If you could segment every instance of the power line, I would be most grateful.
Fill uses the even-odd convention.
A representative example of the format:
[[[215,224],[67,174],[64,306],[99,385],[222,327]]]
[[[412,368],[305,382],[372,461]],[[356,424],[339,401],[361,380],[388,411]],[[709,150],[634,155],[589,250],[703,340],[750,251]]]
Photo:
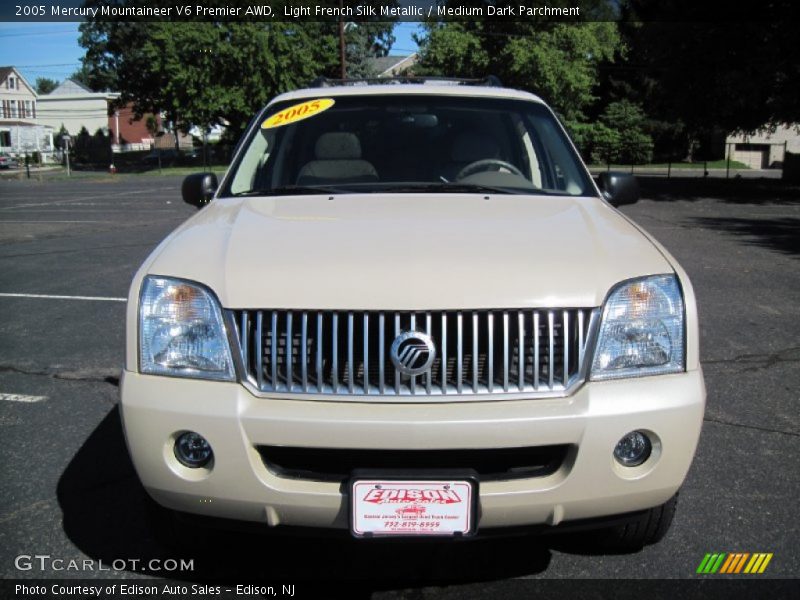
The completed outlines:
[[[15,65],[15,68],[24,68],[45,67],[54,67],[73,66],[80,65],[80,62],[74,62],[72,63],[46,64],[32,65]]]
[[[34,36],[49,35],[69,33],[76,34],[75,30],[62,30],[58,31],[44,31],[40,32],[20,33],[0,33],[0,37],[29,37]]]

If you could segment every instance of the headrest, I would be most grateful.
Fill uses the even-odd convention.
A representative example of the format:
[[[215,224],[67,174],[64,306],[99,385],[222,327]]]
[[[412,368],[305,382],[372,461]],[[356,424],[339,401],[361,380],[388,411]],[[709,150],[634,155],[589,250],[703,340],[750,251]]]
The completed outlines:
[[[326,160],[340,160],[357,159],[361,158],[361,148],[359,140],[354,134],[346,132],[329,132],[320,136],[315,145],[315,155],[317,159]]]
[[[482,133],[472,132],[465,132],[456,136],[451,151],[451,159],[456,162],[464,162],[468,163],[489,158],[497,158],[499,155],[499,147],[496,141],[490,136]]]

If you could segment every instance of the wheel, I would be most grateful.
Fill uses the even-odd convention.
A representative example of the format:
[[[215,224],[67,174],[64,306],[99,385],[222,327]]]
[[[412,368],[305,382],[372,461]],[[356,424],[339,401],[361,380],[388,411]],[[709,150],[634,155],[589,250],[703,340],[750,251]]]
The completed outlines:
[[[508,169],[515,174],[524,177],[522,173],[517,167],[510,163],[499,159],[490,158],[476,161],[467,165],[459,171],[455,178],[456,181],[474,173],[486,170],[490,170],[491,167],[496,167]]]
[[[646,545],[654,544],[662,539],[667,532],[673,520],[676,510],[678,494],[676,494],[662,505],[652,508],[624,524],[615,526],[602,531],[599,535],[599,541],[603,550],[622,553],[633,552],[640,550]]]

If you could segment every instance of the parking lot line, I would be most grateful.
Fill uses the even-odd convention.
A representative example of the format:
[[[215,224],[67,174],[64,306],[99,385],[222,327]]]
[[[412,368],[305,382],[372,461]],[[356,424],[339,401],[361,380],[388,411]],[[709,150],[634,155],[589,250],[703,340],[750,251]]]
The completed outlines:
[[[128,298],[108,297],[80,296],[60,295],[31,294],[20,293],[0,293],[0,297],[25,298],[50,299],[69,300],[99,301],[126,302]]]
[[[0,393],[0,401],[8,401],[30,403],[34,403],[42,401],[47,399],[47,396],[37,396],[20,394],[4,393]]]

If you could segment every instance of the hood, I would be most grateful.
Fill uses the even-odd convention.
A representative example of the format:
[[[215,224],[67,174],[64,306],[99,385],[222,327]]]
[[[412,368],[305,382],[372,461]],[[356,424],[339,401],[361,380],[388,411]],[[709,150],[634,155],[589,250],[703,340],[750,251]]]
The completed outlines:
[[[418,310],[544,307],[598,307],[611,287],[624,279],[651,274],[672,272],[672,267],[651,242],[612,208],[599,199],[518,195],[440,194],[353,195],[232,198],[216,200],[181,226],[152,254],[147,273],[195,280],[212,288],[225,308]]]

